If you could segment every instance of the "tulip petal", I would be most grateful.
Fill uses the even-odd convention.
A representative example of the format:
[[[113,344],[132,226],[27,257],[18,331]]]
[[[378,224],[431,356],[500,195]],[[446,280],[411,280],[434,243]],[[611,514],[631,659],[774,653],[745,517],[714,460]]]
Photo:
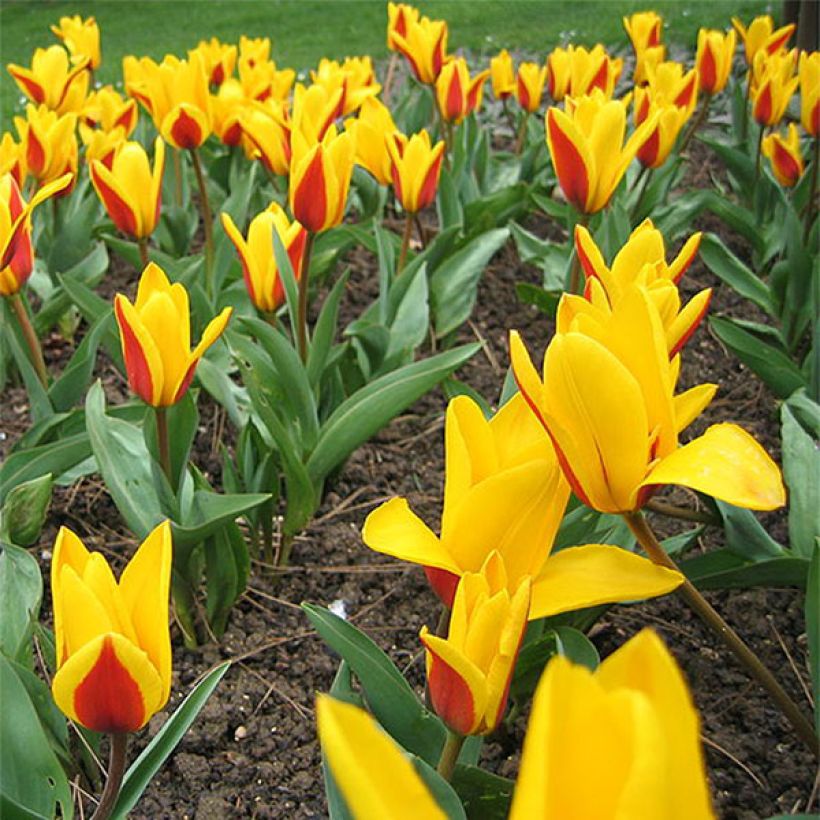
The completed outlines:
[[[550,153],[559,183],[565,196],[579,211],[586,213],[591,200],[592,186],[590,178],[593,171],[593,162],[586,145],[586,141],[575,123],[562,110],[552,107],[547,111],[547,137]]]
[[[223,332],[232,314],[233,308],[227,307],[207,325],[200,341],[190,355],[188,366],[182,377],[177,383],[173,392],[173,403],[179,401],[187,390],[193,378],[197,364],[210,346],[216,342]]]
[[[158,406],[161,399],[163,382],[163,366],[160,354],[153,339],[146,331],[134,306],[121,293],[115,296],[115,314],[120,331],[123,352],[128,379],[132,390],[144,401],[153,406]]]
[[[704,434],[668,455],[654,468],[643,482],[641,486],[673,484],[682,485],[743,508],[755,510],[773,510],[785,505],[786,497],[781,475],[777,466],[754,438],[736,424],[723,423],[711,426]]]
[[[51,570],[51,589],[53,605],[54,619],[55,652],[58,666],[62,663],[67,654],[64,630],[64,612],[63,597],[60,593],[59,577],[63,567],[70,566],[78,575],[82,576],[90,554],[82,542],[74,532],[63,526],[59,531],[54,546]]]
[[[128,193],[109,169],[100,160],[96,160],[91,163],[90,174],[93,185],[103,203],[108,214],[118,229],[132,237],[138,238],[142,236],[139,210]]]
[[[668,348],[670,358],[676,355],[691,337],[699,325],[706,313],[712,296],[712,289],[708,288],[695,295],[678,314],[666,330]]]
[[[673,400],[676,432],[680,433],[707,407],[712,400],[717,390],[717,384],[703,383],[675,396]]]
[[[519,390],[529,406],[546,430],[546,424],[540,407],[543,390],[543,384],[529,354],[518,331],[512,330],[510,334],[510,356],[514,377]]]
[[[615,546],[592,544],[560,550],[550,557],[533,583],[529,619],[532,620],[599,604],[640,600],[666,594],[681,584],[685,578],[679,573],[656,565],[647,559]]]

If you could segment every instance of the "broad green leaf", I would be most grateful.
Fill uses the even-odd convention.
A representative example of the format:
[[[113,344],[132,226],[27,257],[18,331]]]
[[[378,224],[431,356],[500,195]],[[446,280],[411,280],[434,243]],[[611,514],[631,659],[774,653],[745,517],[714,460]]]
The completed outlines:
[[[213,363],[208,358],[202,358],[197,366],[197,377],[201,385],[227,412],[232,424],[238,429],[242,429],[247,425],[249,400],[245,389],[234,382],[224,368]]]
[[[771,538],[759,522],[754,513],[749,510],[737,507],[723,501],[715,500],[714,503],[723,523],[727,548],[742,558],[752,561],[760,561],[775,558],[784,557],[788,554],[781,545]]]
[[[726,549],[718,549],[685,560],[679,563],[679,568],[701,590],[744,588],[759,586],[786,587],[791,586],[805,587],[808,575],[809,563],[806,559],[786,557],[782,558],[774,558],[753,563],[748,562]]]
[[[232,523],[217,531],[209,538],[205,540],[204,549],[207,596],[206,601],[206,611],[210,627],[218,639],[225,631],[228,616],[233,605],[246,588],[250,562],[246,545],[240,529]]]
[[[452,785],[461,800],[467,817],[476,820],[504,820],[508,817],[514,786],[513,781],[491,773],[476,766],[466,766],[460,763],[455,768]]]
[[[308,354],[307,367],[307,374],[310,385],[316,390],[326,365],[329,353],[334,341],[337,329],[339,305],[349,277],[347,270],[336,282],[324,302],[314,329],[313,337]]]
[[[43,591],[43,582],[37,560],[22,548],[0,542],[0,653],[13,660],[23,660],[25,654],[28,650],[30,639],[39,614]]]
[[[515,665],[514,673],[510,687],[510,697],[516,701],[524,701],[534,692],[545,666],[551,658],[559,653],[558,637],[555,630],[550,629],[538,639],[523,644]]]
[[[45,475],[20,484],[13,488],[6,498],[0,510],[0,537],[6,536],[15,545],[26,547],[33,545],[40,535],[51,500],[53,481],[53,476],[49,473]]]
[[[390,326],[390,336],[386,358],[405,352],[409,353],[415,350],[427,337],[429,324],[428,286],[426,266],[422,265],[412,276],[410,283],[400,303]],[[411,277],[410,273],[404,272],[404,276]]]
[[[416,771],[434,798],[449,820],[466,820],[465,809],[459,796],[451,784],[446,781],[436,770],[433,765],[428,763],[418,756],[410,754],[411,761]]]
[[[437,193],[436,203],[439,225],[444,229],[454,226],[461,226],[464,222],[464,215],[457,189],[450,171],[444,167],[441,172]]]
[[[190,509],[186,510],[181,522],[172,522],[175,543],[184,546],[192,546],[202,541],[224,526],[233,522],[248,511],[268,501],[272,495],[264,493],[221,494],[198,488],[194,493]]]
[[[718,236],[708,232],[702,238],[700,246],[700,256],[708,268],[719,278],[739,294],[753,302],[770,315],[775,316],[774,307],[769,290],[765,283],[754,273],[730,250],[726,247]]]
[[[820,452],[812,439],[803,429],[792,414],[788,404],[784,403],[781,409],[782,431],[782,457],[784,478],[789,490],[789,540],[791,549],[797,555],[808,558],[813,554],[820,532]]]
[[[554,627],[557,640],[558,652],[576,664],[585,666],[593,672],[601,662],[596,648],[586,636],[578,630],[567,626]]]

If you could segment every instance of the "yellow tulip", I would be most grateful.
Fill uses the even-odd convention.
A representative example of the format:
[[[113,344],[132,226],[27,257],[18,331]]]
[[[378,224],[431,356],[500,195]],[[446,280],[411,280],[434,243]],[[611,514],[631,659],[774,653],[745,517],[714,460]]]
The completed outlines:
[[[795,74],[797,60],[796,51],[778,53],[771,56],[762,50],[757,53],[752,68],[750,96],[752,103],[752,113],[756,122],[762,126],[776,126],[784,116],[790,100],[798,86],[799,78]]]
[[[190,347],[190,315],[188,294],[182,283],[171,284],[163,271],[155,263],[149,263],[143,272],[139,283],[136,300],[133,305],[122,293],[115,296],[114,312],[119,328],[126,370],[130,387],[146,403],[155,407],[169,406],[179,401],[187,390],[193,378],[197,364],[207,350],[223,332],[232,312],[232,308],[226,308],[208,324],[198,345],[192,351]]]
[[[112,131],[118,127],[123,128],[125,137],[131,136],[136,126],[138,118],[138,111],[136,101],[132,99],[126,100],[111,86],[106,86],[90,93],[80,112],[80,122],[103,131]]]
[[[687,119],[691,116],[697,104],[698,88],[698,76],[696,68],[685,73],[683,65],[673,61],[665,61],[647,68],[647,84],[643,87],[637,86],[634,91],[634,104],[636,116],[636,123],[644,121],[648,117],[650,104],[654,103],[662,107],[673,105],[685,112]]]
[[[795,24],[792,23],[775,30],[773,19],[768,15],[755,17],[747,28],[739,18],[733,16],[732,23],[734,28],[744,44],[746,62],[750,68],[753,64],[756,54],[762,50],[769,54],[774,54],[784,48],[795,29]]]
[[[354,705],[335,700],[328,695],[318,694],[316,704],[316,720],[321,745],[327,764],[352,816],[358,820],[445,820],[447,815],[440,808],[405,753],[367,712]]]
[[[592,315],[553,338],[544,356],[543,378],[539,376],[517,332],[511,334],[511,357],[515,378],[528,403],[552,439],[566,477],[575,493],[585,504],[601,512],[624,513],[639,509],[664,484],[679,484],[741,507],[759,510],[777,509],[786,502],[780,471],[756,440],[735,424],[717,424],[682,447],[677,438],[713,398],[717,386],[702,384],[674,396],[681,358],[669,359],[669,347],[657,306],[644,288],[632,286],[607,314]]]
[[[509,820],[622,820],[705,820],[714,819],[700,738],[700,720],[680,668],[659,637],[647,628],[614,652],[593,672],[560,656],[551,659],[535,693]]]
[[[458,124],[467,116],[481,107],[484,83],[490,75],[489,69],[480,72],[471,79],[466,61],[463,57],[458,57],[446,62],[435,83],[436,100],[440,114],[444,121]]]
[[[597,44],[591,49],[570,45],[566,50],[558,46],[549,56],[547,60],[548,88],[552,97],[556,102],[562,101],[566,96],[577,97],[591,94],[595,89],[599,89],[607,98],[611,98],[617,81],[622,70],[623,62],[621,58],[610,58],[602,44]]]
[[[435,199],[445,147],[444,141],[440,141],[433,145],[426,129],[408,139],[403,133],[396,132],[387,139],[387,147],[391,162],[391,175],[396,198],[407,212],[416,213],[431,204]]]
[[[316,84],[305,86],[300,83],[296,87],[294,94],[291,117],[291,130],[300,132],[306,141],[311,144],[321,142],[328,130],[341,114],[344,94],[344,88],[339,86],[332,90],[325,86]]]
[[[241,119],[252,107],[252,100],[245,95],[241,82],[235,78],[229,77],[220,84],[218,91],[212,98],[213,132],[225,145],[235,146],[243,143],[243,131]]]
[[[289,173],[291,160],[291,121],[288,117],[286,108],[276,100],[270,99],[266,102],[243,106],[238,115],[238,124],[245,142],[250,145],[250,157],[260,160],[267,169],[275,175],[284,176]]]
[[[779,183],[785,187],[792,187],[798,182],[804,171],[804,166],[797,127],[794,123],[790,123],[785,137],[777,133],[772,134],[764,138],[761,145],[761,153],[770,160],[773,173]]]
[[[17,142],[11,132],[4,132],[0,141],[0,177],[11,174],[14,178],[19,188],[23,189],[28,173],[25,155],[25,145],[23,141]]]
[[[801,101],[801,123],[808,134],[816,139],[820,133],[820,52],[815,51],[811,53],[801,52],[798,67],[798,71]]]
[[[239,57],[240,61],[245,60],[251,68],[258,63],[266,62],[270,59],[271,43],[270,38],[250,38],[241,34],[239,45]]]
[[[398,50],[394,42],[394,35],[398,34],[401,37],[406,37],[408,26],[418,22],[420,14],[416,8],[407,4],[401,3],[388,2],[387,48],[394,52]]]
[[[109,132],[92,128],[81,122],[79,126],[79,132],[85,151],[85,160],[89,166],[95,161],[100,161],[106,168],[111,169],[116,151],[126,141],[125,130],[120,125]]]
[[[331,97],[338,88],[342,90],[338,116],[345,116],[356,112],[365,100],[376,96],[382,88],[376,80],[371,58],[366,57],[348,57],[342,63],[324,58],[320,60],[317,71],[311,70],[311,76],[313,83],[324,86]]]
[[[550,552],[569,497],[569,489],[549,441],[520,395],[513,397],[488,422],[476,404],[467,397],[457,397],[448,405],[445,432],[446,475],[440,537],[411,511],[405,498],[394,498],[377,508],[367,517],[361,537],[371,549],[423,566],[433,587],[446,606],[452,606],[459,577],[480,571],[491,552],[497,551],[503,560],[509,587],[515,589],[524,577],[532,578],[532,596],[529,617],[533,619],[600,603],[631,600],[663,594],[675,588],[683,579],[678,573],[662,570],[646,560],[612,545],[587,545]]]
[[[664,164],[672,151],[680,133],[689,118],[685,110],[674,105],[661,105],[651,102],[648,108],[644,108],[646,118],[653,118],[655,122],[655,127],[637,153],[636,157],[643,166],[649,168],[658,168]],[[635,100],[635,124],[640,125],[638,104],[640,104],[636,93]]]
[[[26,118],[15,117],[15,124],[25,148],[27,170],[42,184],[52,181],[68,173],[72,174],[72,185],[60,195],[70,193],[75,183],[78,164],[78,145],[75,132],[77,119],[77,114],[67,113],[62,116],[42,105],[37,108],[29,104],[26,108]]]
[[[356,146],[356,162],[370,172],[380,185],[388,185],[391,181],[391,161],[388,149],[388,140],[398,129],[388,108],[376,98],[368,98],[363,101],[358,117],[345,120],[345,130],[353,135]]]
[[[649,65],[656,65],[664,60],[666,49],[661,43],[662,19],[655,11],[634,13],[629,17],[622,17],[623,24],[632,44],[636,59],[633,78],[636,85],[646,82]]]
[[[100,33],[99,28],[93,16],[83,20],[78,14],[71,17],[64,16],[59,19],[59,26],[51,26],[51,30],[64,44],[70,53],[72,61],[77,64],[87,61],[89,69],[96,70],[101,63],[100,44]]]
[[[404,19],[406,27],[406,33],[401,35],[397,29],[393,30],[391,39],[394,49],[404,55],[414,75],[419,82],[430,85],[434,84],[446,60],[448,29],[446,22],[425,17],[415,20],[411,16],[405,15]]]
[[[51,575],[57,672],[51,684],[56,705],[71,719],[93,731],[111,733],[133,732],[141,728],[168,700],[171,683],[171,651],[168,607],[172,558],[171,528],[167,520],[151,532],[128,564],[117,582],[105,558],[98,552],[89,552],[78,537],[65,527],[60,529],[54,547]]]
[[[736,45],[736,34],[733,29],[727,33],[717,30],[701,28],[698,33],[697,43],[696,66],[699,78],[700,89],[710,95],[723,91],[731,71],[731,67]]]
[[[531,113],[537,111],[540,106],[547,75],[547,67],[533,62],[523,62],[519,65],[516,77],[516,90],[518,103],[524,110]]]
[[[239,79],[246,97],[261,102],[265,102],[271,99],[283,104],[287,101],[296,76],[294,69],[278,69],[275,62],[268,60],[260,60],[253,56],[244,56],[240,54],[238,65],[238,71]]]
[[[46,49],[38,48],[34,51],[30,68],[12,64],[7,65],[7,69],[25,96],[37,105],[42,105],[59,114],[79,111],[85,99],[88,88],[88,60],[84,59],[70,69],[67,52],[60,46],[54,45]]]
[[[189,58],[195,51],[201,55],[209,85],[220,86],[233,74],[237,59],[237,46],[223,43],[213,36],[209,41],[201,40],[195,49],[189,50]]]
[[[492,85],[493,93],[496,99],[504,100],[510,97],[516,91],[516,78],[512,58],[506,49],[502,49],[500,53],[492,58],[490,62],[491,81]]]

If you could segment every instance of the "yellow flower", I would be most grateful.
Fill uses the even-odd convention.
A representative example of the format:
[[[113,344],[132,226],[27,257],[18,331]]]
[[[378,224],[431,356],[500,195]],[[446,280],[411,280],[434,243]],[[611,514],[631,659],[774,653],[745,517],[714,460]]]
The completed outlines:
[[[79,133],[85,149],[85,160],[90,165],[95,161],[100,161],[106,168],[111,169],[116,151],[126,140],[125,129],[119,126],[110,131],[105,131],[91,128],[82,121],[79,125]]]
[[[496,99],[503,100],[511,96],[516,91],[516,78],[512,58],[506,49],[502,49],[500,53],[492,58],[490,62],[491,81],[494,95]]]
[[[394,41],[394,35],[397,34],[401,37],[406,37],[408,25],[413,24],[418,22],[420,14],[416,8],[407,4],[401,3],[388,2],[387,48],[393,51],[398,51]]]
[[[414,75],[419,82],[430,85],[434,84],[446,60],[448,29],[446,22],[425,17],[415,20],[409,15],[404,15],[406,30],[404,34],[400,34],[397,28],[393,30],[390,39],[395,50],[403,54],[407,60]]]
[[[662,19],[655,11],[634,13],[629,17],[623,17],[623,24],[632,44],[636,59],[633,78],[636,85],[646,82],[649,65],[656,65],[664,60],[666,49],[661,43]]]
[[[731,67],[736,45],[736,35],[734,29],[726,33],[721,31],[702,28],[698,31],[696,62],[696,67],[698,71],[700,89],[710,95],[723,91],[731,71]]]
[[[39,180],[41,184],[49,182],[69,173],[74,175],[71,187],[64,192],[69,194],[75,182],[78,163],[78,145],[75,132],[77,115],[73,113],[68,113],[62,116],[42,105],[37,108],[29,104],[26,108],[26,118],[15,117],[15,124],[25,148],[26,161],[28,172]]]
[[[310,71],[313,83],[324,86],[331,97],[337,89],[342,88],[339,116],[345,116],[357,111],[365,100],[377,96],[382,86],[376,81],[371,58],[367,57],[348,57],[342,63],[324,58],[320,60],[317,70]]]
[[[404,134],[397,132],[387,139],[387,146],[391,161],[391,174],[395,196],[405,210],[410,213],[416,213],[432,203],[436,195],[445,145],[443,140],[432,146],[428,132],[423,130],[408,139]]]
[[[772,126],[778,124],[783,117],[790,100],[798,86],[799,78],[795,75],[796,61],[796,51],[779,53],[770,55],[761,49],[755,57],[752,69],[750,96],[752,103],[752,113],[756,122],[763,126]]]
[[[70,69],[68,55],[61,46],[54,45],[46,49],[39,48],[35,49],[30,69],[14,64],[7,65],[7,69],[25,96],[36,104],[41,105],[60,114],[80,111],[88,91],[88,59],[83,60]]]
[[[91,92],[88,96],[80,112],[80,122],[103,131],[112,131],[119,126],[123,128],[125,137],[130,136],[136,127],[138,116],[138,111],[136,101],[132,99],[126,100],[110,85]]]
[[[9,174],[13,176],[19,188],[23,188],[28,173],[25,155],[25,146],[23,141],[17,142],[11,132],[4,132],[0,141],[0,177]]]
[[[353,135],[356,146],[356,162],[370,172],[380,185],[389,185],[391,180],[391,161],[388,149],[388,139],[398,130],[388,108],[376,98],[368,98],[363,102],[358,117],[345,120],[345,130]]]
[[[771,134],[763,139],[760,152],[770,160],[773,174],[781,185],[785,187],[792,187],[798,182],[804,171],[804,166],[797,127],[794,123],[790,123],[785,137],[778,133]]]
[[[681,671],[659,637],[647,628],[614,652],[593,673],[559,655],[550,661],[535,693],[509,820],[620,820],[708,820],[715,817],[711,806],[700,737],[700,720]]]
[[[213,36],[209,41],[201,40],[195,49],[189,50],[189,57],[195,52],[199,52],[203,60],[205,71],[209,85],[220,86],[233,74],[237,59],[237,46],[223,43]]]
[[[83,20],[78,14],[71,17],[64,16],[59,19],[59,26],[51,26],[51,30],[65,45],[71,55],[72,62],[79,64],[87,61],[89,69],[96,70],[101,62],[99,28],[93,16]]]
[[[562,101],[566,96],[577,97],[590,94],[598,88],[607,98],[611,98],[623,66],[622,58],[610,58],[602,44],[596,44],[591,50],[571,45],[566,50],[558,46],[549,56],[547,62],[548,85],[551,97],[557,102]]]
[[[799,60],[798,72],[801,98],[801,122],[807,133],[816,139],[820,133],[820,52],[815,51],[811,53],[801,52]]]
[[[458,124],[467,116],[481,106],[484,83],[490,75],[489,69],[480,72],[471,79],[465,58],[458,57],[446,62],[435,83],[436,100],[440,114],[445,121]]]
[[[540,106],[544,86],[547,76],[547,67],[533,62],[523,62],[519,65],[516,80],[516,89],[518,102],[523,109],[531,113],[537,111]]]
[[[251,148],[245,152],[252,158],[259,159],[270,172],[283,177],[289,173],[291,160],[291,122],[283,105],[275,100],[270,99],[265,103],[257,103],[243,107],[238,116],[238,122],[244,142]]]
[[[649,107],[652,101],[660,107],[674,105],[685,112],[688,120],[697,105],[698,87],[698,76],[696,68],[685,73],[683,65],[673,61],[665,61],[653,66],[647,66],[647,83],[645,87],[636,87],[634,91],[634,102],[636,117],[636,124],[645,120],[649,113]]]
[[[755,17],[747,29],[739,18],[733,16],[732,25],[743,41],[747,65],[751,67],[758,52],[762,50],[770,54],[774,54],[784,48],[795,29],[795,24],[789,24],[778,29],[774,30],[774,20],[768,15]]]
[[[648,107],[640,100],[637,93],[640,89],[636,87],[636,94],[634,98],[634,120],[636,125],[640,125],[639,112],[639,104],[643,107],[645,118],[654,118],[655,126],[635,156],[643,166],[650,168],[657,168],[665,163],[676,143],[678,136],[689,118],[686,110],[675,105],[660,105],[650,99]]]

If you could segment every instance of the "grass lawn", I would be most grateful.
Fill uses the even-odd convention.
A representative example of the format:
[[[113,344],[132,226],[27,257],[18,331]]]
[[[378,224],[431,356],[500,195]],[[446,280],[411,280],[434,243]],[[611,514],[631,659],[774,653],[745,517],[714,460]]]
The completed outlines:
[[[29,66],[33,48],[56,42],[48,27],[63,15],[95,15],[102,31],[103,63],[97,77],[105,83],[121,78],[121,58],[128,53],[160,59],[167,52],[182,54],[202,39],[214,36],[229,42],[238,40],[240,34],[273,38],[273,56],[279,65],[305,69],[315,65],[322,56],[341,58],[348,55],[369,54],[376,59],[385,57],[386,2],[379,0],[177,0],[104,0],[96,2],[55,2],[51,0],[2,0],[0,7],[0,57],[4,66],[10,62]],[[415,3],[426,15],[448,20],[450,50],[465,48],[480,54],[491,54],[503,47],[546,55],[556,44],[570,42],[590,45],[598,41],[612,45],[625,44],[626,38],[621,22],[622,15],[652,7],[660,12],[667,22],[666,40],[693,48],[699,26],[726,28],[734,14],[747,21],[757,14],[779,12],[780,3],[751,0],[696,2],[575,1],[485,0],[431,0]],[[0,106],[4,130],[11,129],[10,114],[18,105],[20,92],[5,70],[0,83]]]

